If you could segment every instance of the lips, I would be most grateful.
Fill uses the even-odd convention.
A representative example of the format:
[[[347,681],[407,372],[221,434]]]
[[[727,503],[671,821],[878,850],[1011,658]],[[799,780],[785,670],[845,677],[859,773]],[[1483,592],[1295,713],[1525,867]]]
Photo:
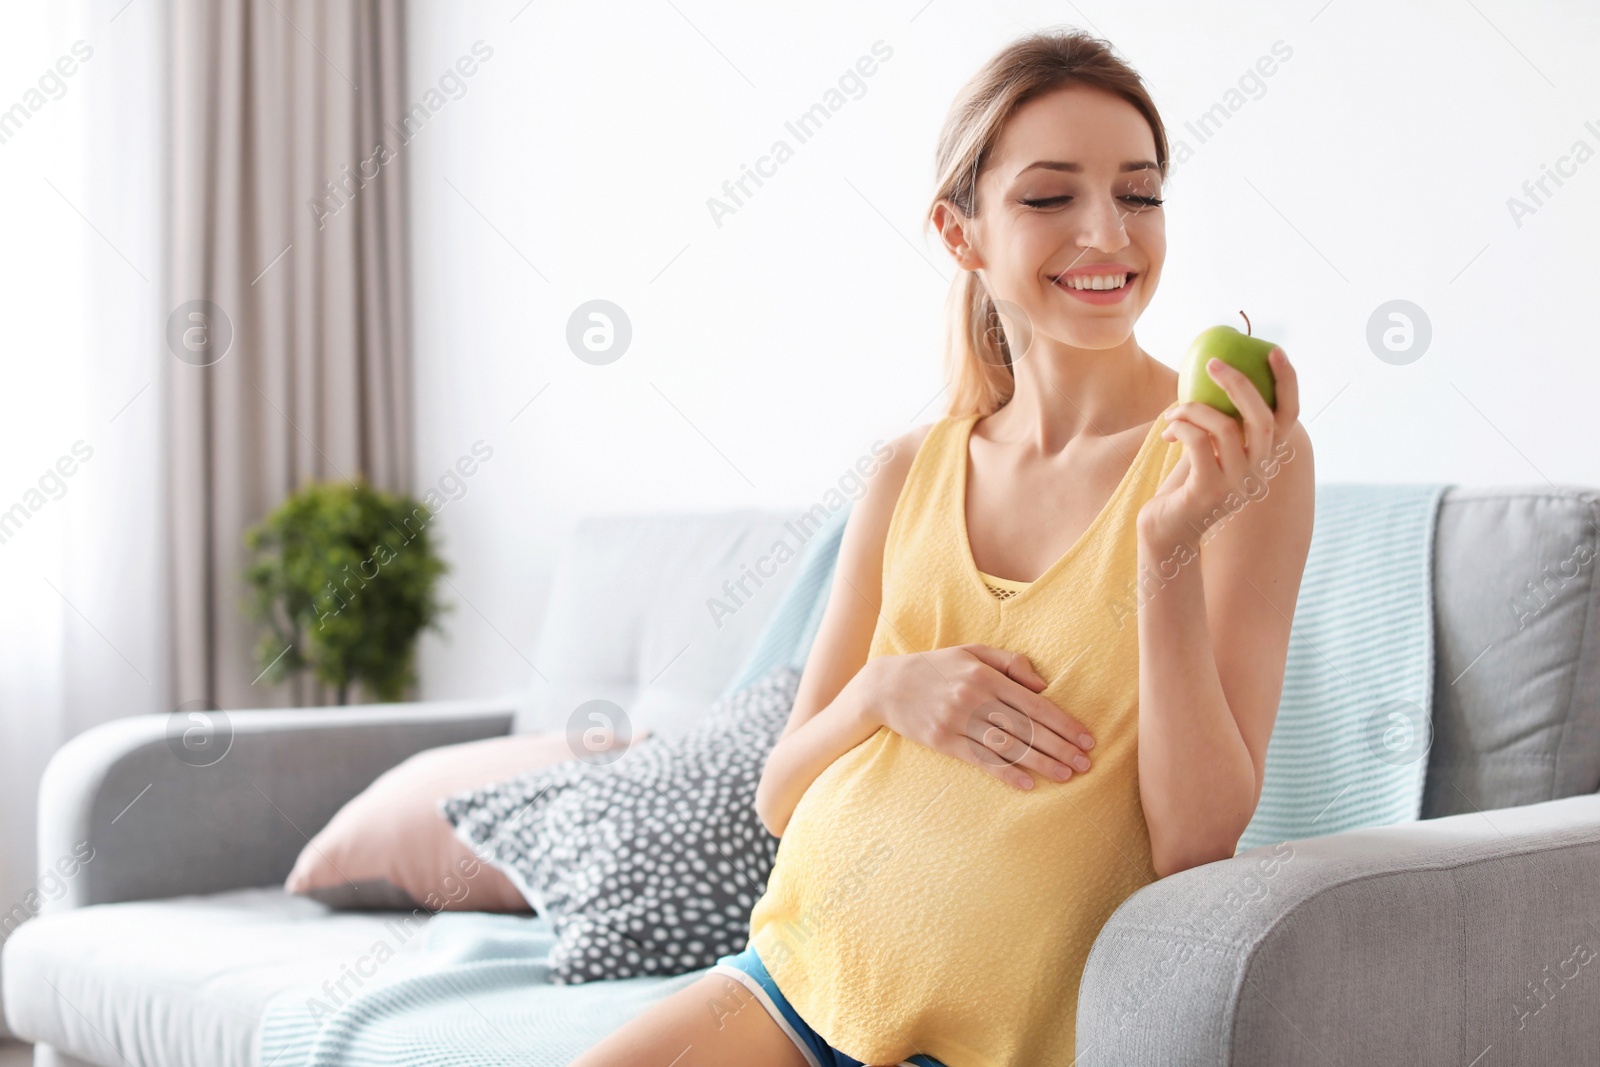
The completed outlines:
[[[1103,274],[1091,274],[1061,275],[1057,277],[1056,282],[1063,287],[1081,291],[1104,291],[1123,288],[1135,275],[1127,271]]]
[[[1073,267],[1051,279],[1056,286],[1082,301],[1093,304],[1108,304],[1121,302],[1139,276],[1139,272],[1120,264],[1097,264]]]

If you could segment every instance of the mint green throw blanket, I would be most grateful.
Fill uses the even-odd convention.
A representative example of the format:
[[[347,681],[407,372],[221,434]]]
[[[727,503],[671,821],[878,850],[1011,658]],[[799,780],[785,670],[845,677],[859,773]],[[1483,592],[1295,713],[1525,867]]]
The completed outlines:
[[[283,994],[269,1003],[258,1040],[258,1067],[564,1067],[580,1053],[657,1000],[698,979],[706,970],[670,977],[645,977],[571,985],[550,985],[546,962],[555,937],[544,918],[463,912],[440,912],[423,923],[405,952],[388,960],[348,998],[312,987]]]
[[[1359,828],[1413,821],[1420,817],[1429,745],[1434,664],[1432,547],[1438,507],[1445,485],[1318,484],[1312,542],[1293,620],[1278,717],[1268,747],[1262,796],[1238,849]]]

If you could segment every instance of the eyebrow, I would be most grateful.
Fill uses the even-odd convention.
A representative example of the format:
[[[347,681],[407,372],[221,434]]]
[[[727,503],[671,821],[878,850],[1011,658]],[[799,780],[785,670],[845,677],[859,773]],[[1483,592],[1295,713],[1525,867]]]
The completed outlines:
[[[1017,171],[1017,176],[1036,168],[1073,173],[1079,173],[1083,172],[1083,166],[1077,162],[1055,161],[1037,161]],[[1159,170],[1157,164],[1151,161],[1132,161],[1122,163],[1119,168],[1119,172],[1130,172],[1148,170]]]

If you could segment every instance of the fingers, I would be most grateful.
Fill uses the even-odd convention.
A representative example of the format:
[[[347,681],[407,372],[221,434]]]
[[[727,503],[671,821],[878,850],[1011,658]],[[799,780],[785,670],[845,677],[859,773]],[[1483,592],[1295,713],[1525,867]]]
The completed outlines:
[[[1273,371],[1275,379],[1276,405],[1275,418],[1278,426],[1285,433],[1298,419],[1300,406],[1298,375],[1281,346],[1269,353],[1269,365]]]
[[[1002,780],[1018,788],[1029,789],[1034,785],[1029,769],[1049,781],[1060,783],[1091,767],[1088,758],[1074,746],[1066,745],[1019,710],[997,700],[982,706],[968,721],[968,733],[958,740],[965,745],[964,758],[985,768]],[[1059,758],[1048,753],[1040,742],[1049,737],[1057,745]]]
[[[1185,448],[1168,476],[1158,488],[1158,495],[1162,492],[1175,489],[1185,483],[1190,469],[1189,450]],[[1175,439],[1164,433],[1163,438],[1170,440]]]
[[[1051,731],[1066,743],[1085,749],[1092,748],[1094,741],[1087,728],[1052,701],[1038,694],[1047,684],[1023,655],[980,644],[971,644],[964,647],[983,662],[1007,677],[994,679],[995,685],[994,694],[1010,706],[1019,709]],[[1020,678],[998,666],[998,662],[1007,657],[1013,657],[1026,665],[1026,674],[1039,683],[1036,687],[1028,678]]]
[[[983,644],[971,643],[961,647],[987,665],[1017,682],[1027,686],[1036,692],[1044,690],[1048,683],[1034,668],[1025,655]]]
[[[1033,786],[1033,779],[1029,773],[1007,761],[995,759],[982,744],[964,737],[959,741],[964,750],[953,754],[983,769],[1002,782],[1020,790],[1030,790]]]
[[[1054,753],[1062,746],[1070,747],[1074,751],[1092,749],[1094,741],[1086,727],[1052,701],[1007,679],[996,679],[997,685],[996,693],[1000,700],[1024,714],[1050,736],[1045,736],[1036,728],[1033,741],[1036,747],[1043,743]]]
[[[993,694],[976,705],[965,721],[966,755],[1019,788],[1032,788],[1033,780],[1023,769],[1031,770],[1051,781],[1062,782],[1092,766],[1085,752],[1094,746],[1094,739],[1082,723],[1039,693],[1047,684],[1023,654],[979,644],[960,646],[976,659],[978,673],[967,681],[978,694]]]
[[[1256,423],[1242,428],[1240,422],[1207,404],[1192,402],[1179,405],[1170,419],[1174,426],[1187,422],[1193,423],[1208,434],[1212,439],[1218,460],[1224,472],[1232,479],[1242,477],[1247,468],[1250,457],[1246,451],[1246,429],[1255,435],[1250,447],[1264,453],[1271,443],[1272,427],[1270,413],[1263,422],[1257,413],[1248,417]],[[1257,393],[1256,400],[1261,411],[1266,410]],[[1255,386],[1246,383],[1253,392]]]
[[[1184,460],[1202,482],[1222,479],[1222,469],[1216,456],[1211,436],[1199,427],[1183,419],[1174,419],[1162,435],[1180,441],[1184,444]],[[1185,465],[1181,460],[1179,466]]]
[[[1208,371],[1234,402],[1239,411],[1243,426],[1244,451],[1253,459],[1264,455],[1273,442],[1276,417],[1251,379],[1236,367],[1214,358],[1208,365]]]

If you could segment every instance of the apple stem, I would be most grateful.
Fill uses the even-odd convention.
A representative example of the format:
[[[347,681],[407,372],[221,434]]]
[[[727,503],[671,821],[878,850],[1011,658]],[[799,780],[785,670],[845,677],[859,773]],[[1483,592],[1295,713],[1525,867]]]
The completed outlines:
[[[1247,328],[1246,332],[1248,337],[1251,335],[1251,325],[1247,315],[1240,309],[1239,313],[1245,320]]]

